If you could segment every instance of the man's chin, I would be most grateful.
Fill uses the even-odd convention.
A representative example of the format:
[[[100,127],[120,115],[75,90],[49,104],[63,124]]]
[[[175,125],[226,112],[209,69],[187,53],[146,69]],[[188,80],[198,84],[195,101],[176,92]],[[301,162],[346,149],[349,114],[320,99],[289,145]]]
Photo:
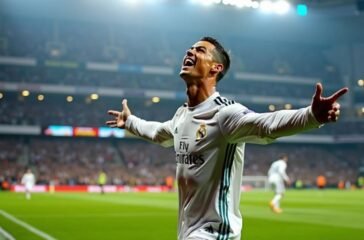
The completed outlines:
[[[181,77],[189,75],[189,72],[185,70],[182,69],[179,74],[180,76]]]

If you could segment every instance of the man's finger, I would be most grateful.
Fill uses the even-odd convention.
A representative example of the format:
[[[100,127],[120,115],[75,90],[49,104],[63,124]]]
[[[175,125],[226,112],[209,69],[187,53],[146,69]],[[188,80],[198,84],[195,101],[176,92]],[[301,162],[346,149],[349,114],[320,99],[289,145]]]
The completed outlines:
[[[122,109],[125,110],[129,110],[128,106],[127,105],[127,99],[123,99],[122,104]]]
[[[314,95],[314,99],[320,99],[322,94],[323,88],[321,83],[317,83],[316,86],[316,90]]]
[[[111,121],[107,121],[106,124],[109,125],[113,125],[117,123],[115,120],[109,120]]]
[[[109,110],[108,113],[109,114],[114,116],[117,117],[121,114],[119,113],[121,112],[113,110]]]
[[[340,97],[348,92],[349,89],[346,87],[344,88],[343,88],[339,90],[329,97],[329,99],[333,100],[334,101],[335,101]]]

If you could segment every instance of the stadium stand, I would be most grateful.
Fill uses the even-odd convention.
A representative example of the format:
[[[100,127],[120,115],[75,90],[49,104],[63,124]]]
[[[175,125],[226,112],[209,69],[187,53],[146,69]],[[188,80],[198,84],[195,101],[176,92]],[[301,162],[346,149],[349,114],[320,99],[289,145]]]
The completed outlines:
[[[37,126],[43,129],[50,125],[101,127],[107,118],[106,110],[120,108],[121,95],[128,98],[134,114],[150,120],[163,121],[171,118],[175,110],[185,102],[184,84],[177,76],[182,55],[194,39],[187,39],[184,32],[173,31],[171,35],[164,32],[135,27],[131,33],[129,25],[72,19],[51,19],[47,21],[37,17],[13,16],[1,16],[0,37],[0,126]],[[163,185],[165,177],[176,174],[173,150],[163,148],[133,139],[113,139],[50,137],[0,133],[0,182],[18,183],[26,165],[36,169],[38,184],[57,184],[80,185],[95,184],[97,173],[102,168],[106,170],[111,185]],[[333,58],[337,46],[333,43],[319,43],[279,41],[272,39],[254,38],[228,33],[220,39],[230,48],[233,62],[230,74],[220,83],[219,90],[222,94],[230,95],[257,112],[268,112],[268,104],[272,102],[275,110],[287,108],[286,104],[293,108],[306,106],[310,103],[315,81],[324,82],[326,92],[348,84],[341,66]],[[357,114],[355,107],[363,102],[362,88],[355,87],[353,97],[344,103],[342,109],[343,117],[338,124],[326,126],[309,134],[331,138],[328,144],[314,137],[294,143],[279,142],[268,147],[248,145],[244,175],[265,175],[270,163],[282,152],[288,153],[290,160],[288,173],[293,180],[302,180],[306,187],[314,186],[316,177],[322,173],[326,176],[330,186],[336,186],[340,180],[355,182],[359,168],[364,165],[362,142],[364,130],[363,113]],[[99,100],[90,100],[89,93],[99,92]],[[161,94],[161,100],[158,104],[152,103],[151,98]],[[30,89],[30,96],[21,96],[23,89]],[[39,93],[45,95],[42,101],[35,99]],[[68,95],[73,95],[73,102],[65,101]],[[344,138],[344,142],[336,141]]]

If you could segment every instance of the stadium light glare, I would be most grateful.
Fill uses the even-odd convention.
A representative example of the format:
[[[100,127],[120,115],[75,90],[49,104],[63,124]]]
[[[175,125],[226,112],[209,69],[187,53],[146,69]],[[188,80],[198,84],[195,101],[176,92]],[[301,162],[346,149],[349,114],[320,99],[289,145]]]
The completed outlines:
[[[273,3],[273,8],[275,13],[282,15],[288,13],[290,9],[291,6],[290,5],[287,1],[281,0],[280,1]]]
[[[307,5],[303,4],[298,4],[296,7],[296,13],[300,16],[306,16],[308,13],[308,9]]]
[[[158,97],[153,97],[152,100],[153,103],[159,103],[160,102],[160,98]]]
[[[260,7],[260,3],[256,1],[252,1],[251,6],[253,9],[258,9]]]
[[[245,2],[246,1],[235,1],[234,4],[237,8],[241,8],[246,7]]]
[[[25,97],[29,96],[30,94],[31,93],[27,90],[23,90],[22,92],[22,96]]]
[[[260,2],[260,10],[264,13],[270,13],[272,12],[274,7],[272,2],[268,0],[263,0],[265,1]]]
[[[129,5],[136,5],[140,3],[142,1],[136,0],[124,0],[125,3]]]
[[[198,4],[204,6],[210,6],[214,4],[219,4],[223,1],[221,0],[190,0],[189,2],[193,4]]]
[[[286,103],[284,107],[287,111],[288,110],[292,109],[292,105],[288,103],[287,104]]]
[[[70,103],[71,102],[73,101],[73,96],[67,96],[66,99],[66,101]]]
[[[93,100],[98,100],[99,99],[99,95],[95,93],[94,93],[90,95],[90,99]]]
[[[45,97],[44,96],[43,94],[39,94],[37,97],[38,101],[43,101]]]
[[[358,81],[358,85],[362,87],[364,86],[364,80],[363,79],[359,79]]]
[[[268,106],[268,109],[271,111],[275,111],[275,109],[276,109],[274,105],[272,105],[272,104]]]

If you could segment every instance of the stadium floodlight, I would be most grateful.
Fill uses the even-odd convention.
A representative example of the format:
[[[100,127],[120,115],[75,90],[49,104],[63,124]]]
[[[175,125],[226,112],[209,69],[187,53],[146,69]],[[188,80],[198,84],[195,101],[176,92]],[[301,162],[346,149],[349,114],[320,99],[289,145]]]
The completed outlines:
[[[359,79],[358,81],[358,85],[362,87],[364,86],[364,80],[363,79]]]
[[[274,105],[272,105],[272,104],[268,106],[268,109],[271,111],[275,111],[275,109],[276,109]]]
[[[271,13],[273,10],[273,2],[272,2],[268,0],[263,0],[265,1],[260,2],[260,10],[264,13]]]
[[[290,9],[290,5],[287,1],[281,0],[279,1],[274,3],[273,6],[274,12],[281,15],[284,14],[288,13]]]
[[[153,103],[159,103],[160,102],[160,98],[158,97],[153,97],[152,100]]]
[[[66,101],[70,103],[71,102],[73,101],[73,96],[67,96],[66,99]]]
[[[307,5],[303,4],[298,4],[296,7],[296,11],[298,15],[302,16],[306,16],[308,13],[308,9]]]
[[[214,4],[219,4],[223,1],[221,0],[190,0],[191,3],[195,4],[199,4],[205,6],[210,6]]]
[[[225,5],[231,5],[231,1],[229,0],[224,0],[221,2]]]
[[[29,90],[23,90],[22,92],[22,96],[25,97],[29,96],[30,94]]]
[[[260,3],[256,1],[252,1],[251,6],[252,8],[257,9],[260,7]]]
[[[3,93],[0,92],[0,98],[1,100],[4,96]]]
[[[43,94],[39,94],[37,97],[38,101],[43,101],[45,97],[44,96]]]
[[[134,5],[142,1],[136,0],[122,0],[126,3],[132,5]]]
[[[100,96],[96,93],[92,93],[90,96],[90,99],[93,100],[97,100],[99,97]]]
[[[210,6],[214,4],[218,4],[221,3],[221,0],[202,0],[200,1],[202,5],[206,6]]]
[[[237,7],[240,8],[246,7],[245,2],[246,1],[243,1],[235,0],[233,4]]]
[[[292,105],[288,103],[284,105],[284,107],[287,111],[288,110],[292,109]]]

